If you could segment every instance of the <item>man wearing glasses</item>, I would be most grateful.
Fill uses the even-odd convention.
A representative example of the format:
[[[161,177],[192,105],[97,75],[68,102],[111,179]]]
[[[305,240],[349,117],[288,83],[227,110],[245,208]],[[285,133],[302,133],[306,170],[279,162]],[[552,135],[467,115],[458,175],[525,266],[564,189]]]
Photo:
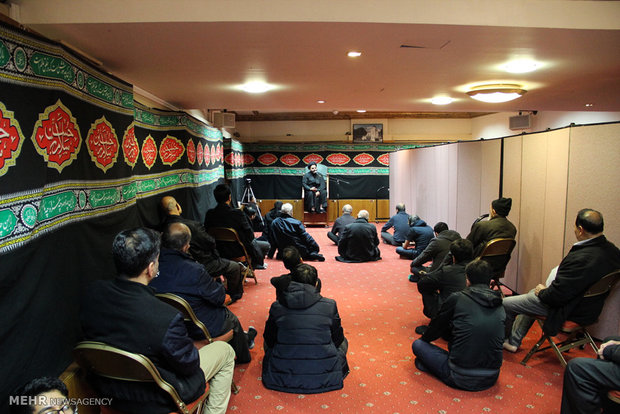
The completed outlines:
[[[59,379],[51,377],[44,377],[32,380],[20,388],[15,395],[12,396],[10,402],[10,414],[78,414],[77,407],[69,403],[67,386]]]

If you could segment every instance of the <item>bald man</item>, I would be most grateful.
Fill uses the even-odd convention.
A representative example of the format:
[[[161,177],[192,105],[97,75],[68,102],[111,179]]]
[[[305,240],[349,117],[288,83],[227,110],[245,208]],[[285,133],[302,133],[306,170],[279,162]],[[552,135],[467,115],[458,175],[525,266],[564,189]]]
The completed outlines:
[[[526,294],[507,297],[503,301],[506,312],[506,340],[503,347],[510,352],[516,352],[526,334],[534,322],[534,315],[546,316],[543,329],[548,335],[556,335],[563,324],[567,320],[586,325],[596,322],[604,304],[605,296],[582,297],[588,288],[609,273],[620,268],[620,251],[615,245],[607,240],[603,234],[604,224],[602,213],[592,209],[581,209],[577,215],[574,230],[577,241],[560,264],[555,278],[548,287],[541,284]]]
[[[207,233],[201,223],[182,217],[182,208],[174,197],[170,196],[166,196],[161,199],[161,208],[164,214],[160,228],[163,232],[169,224],[179,222],[188,226],[192,232],[192,236],[190,244],[189,253],[195,260],[204,265],[210,276],[215,277],[224,276],[227,282],[227,292],[230,296],[233,302],[241,298],[243,294],[243,275],[245,271],[245,266],[241,263],[222,258],[216,248],[216,243],[212,236]]]
[[[327,234],[328,238],[338,246],[339,240],[342,236],[342,232],[347,225],[352,223],[356,220],[351,214],[353,210],[352,206],[349,204],[345,204],[342,209],[343,214],[338,218],[334,221],[332,229]]]

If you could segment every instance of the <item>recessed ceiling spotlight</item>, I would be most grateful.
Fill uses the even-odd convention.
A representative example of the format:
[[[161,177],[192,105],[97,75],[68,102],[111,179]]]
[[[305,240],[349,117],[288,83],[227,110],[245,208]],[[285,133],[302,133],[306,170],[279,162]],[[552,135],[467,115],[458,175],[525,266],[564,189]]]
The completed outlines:
[[[526,90],[522,89],[520,85],[512,84],[490,84],[486,85],[482,85],[474,87],[469,91],[467,93],[470,97],[476,100],[488,103],[501,103],[510,101],[518,98],[525,94]]]
[[[540,68],[541,64],[540,63],[530,59],[520,59],[516,60],[510,61],[500,66],[502,69],[510,73],[526,73],[534,71],[539,68]]]
[[[327,101],[323,100],[317,100],[317,103],[319,104],[323,104]]]
[[[351,51],[346,55],[349,57],[359,57],[363,54],[361,52],[357,51]]]
[[[451,103],[455,100],[453,98],[446,96],[439,96],[431,99],[431,103],[435,105],[446,105]]]
[[[360,109],[355,112],[361,113],[365,113],[367,111],[363,109]]]
[[[240,86],[240,89],[246,92],[251,93],[263,93],[268,91],[274,89],[274,86],[260,81],[252,81],[254,82],[249,82]]]
[[[595,105],[592,103],[587,103],[586,102],[585,107],[592,107]]]

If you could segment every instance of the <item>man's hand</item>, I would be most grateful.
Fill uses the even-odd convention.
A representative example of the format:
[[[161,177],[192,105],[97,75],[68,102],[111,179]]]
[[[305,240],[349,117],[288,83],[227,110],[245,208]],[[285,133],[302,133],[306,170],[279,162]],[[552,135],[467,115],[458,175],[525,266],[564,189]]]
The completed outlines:
[[[542,284],[538,284],[535,288],[535,295],[538,296],[541,290],[546,289],[546,286]]]
[[[597,353],[597,354],[600,358],[604,360],[603,353],[604,349],[608,346],[613,345],[620,345],[620,341],[612,340],[611,340],[601,344],[601,345]]]
[[[320,196],[320,191],[316,191],[315,194],[317,197]]]

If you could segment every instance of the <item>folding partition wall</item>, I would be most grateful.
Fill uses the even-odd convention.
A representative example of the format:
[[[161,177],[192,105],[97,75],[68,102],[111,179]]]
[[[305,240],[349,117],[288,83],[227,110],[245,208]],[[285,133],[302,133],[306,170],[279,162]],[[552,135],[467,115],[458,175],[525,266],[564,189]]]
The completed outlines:
[[[620,194],[616,189],[619,178],[620,150],[620,124],[610,124],[573,127],[533,134],[473,142],[465,142],[397,152],[390,155],[391,210],[399,202],[406,202],[408,212],[418,214],[432,226],[438,221],[444,221],[464,237],[468,234],[473,220],[482,213],[488,213],[490,202],[501,194],[513,199],[512,209],[508,217],[518,229],[517,245],[506,273],[505,284],[522,293],[545,281],[550,270],[559,264],[574,242],[573,226],[577,210],[587,207],[601,211],[605,218],[605,234],[613,243],[620,244]]]

